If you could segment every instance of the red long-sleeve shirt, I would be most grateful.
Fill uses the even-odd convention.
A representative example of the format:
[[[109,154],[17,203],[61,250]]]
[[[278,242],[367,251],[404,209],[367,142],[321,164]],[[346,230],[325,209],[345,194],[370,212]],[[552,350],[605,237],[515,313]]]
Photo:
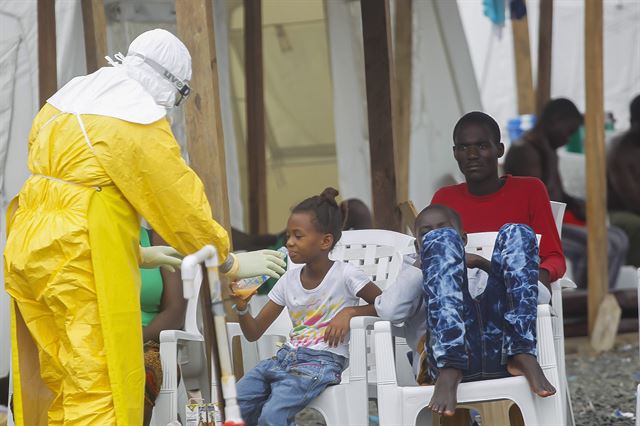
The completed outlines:
[[[475,196],[469,192],[466,183],[444,187],[438,190],[433,197],[431,203],[445,205],[455,210],[460,216],[463,222],[463,228],[467,233],[484,232],[497,232],[501,226],[507,223],[516,223],[529,225],[536,233],[542,236],[539,250],[540,258],[540,268],[548,271],[552,282],[562,277],[566,270],[566,266],[561,244],[551,209],[549,196],[543,183],[538,178],[524,177],[515,177],[507,174],[504,185],[497,192],[484,196]]]

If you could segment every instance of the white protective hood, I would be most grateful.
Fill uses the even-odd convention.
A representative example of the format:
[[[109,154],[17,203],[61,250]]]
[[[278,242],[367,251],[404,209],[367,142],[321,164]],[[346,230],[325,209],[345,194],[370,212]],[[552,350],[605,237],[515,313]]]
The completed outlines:
[[[141,124],[150,124],[166,116],[167,109],[175,105],[176,90],[174,86],[146,63],[140,55],[155,61],[184,82],[191,79],[191,57],[186,47],[179,39],[169,32],[161,29],[155,29],[139,35],[129,46],[128,55],[123,59],[122,64],[112,67],[104,67],[89,75],[74,78],[46,101],[61,111],[73,113],[103,115]]]

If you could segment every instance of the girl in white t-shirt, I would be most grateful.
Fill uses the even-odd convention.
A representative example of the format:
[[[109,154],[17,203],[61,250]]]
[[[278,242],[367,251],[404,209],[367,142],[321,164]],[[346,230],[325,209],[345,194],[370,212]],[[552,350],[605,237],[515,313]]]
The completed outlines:
[[[246,425],[294,425],[294,416],[328,386],[340,383],[342,371],[346,368],[348,359],[348,340],[350,319],[355,316],[368,315],[375,316],[374,300],[381,292],[362,271],[347,263],[330,261],[328,255],[341,236],[342,220],[340,210],[335,200],[338,193],[334,188],[326,188],[321,195],[306,199],[293,209],[287,224],[287,248],[292,262],[305,266],[287,271],[279,280],[269,294],[269,301],[254,319],[248,312],[248,299],[237,298],[235,307],[244,336],[250,341],[258,340],[286,306],[293,324],[289,340],[272,359],[262,361],[238,382],[238,401]],[[358,306],[361,297],[369,305]]]

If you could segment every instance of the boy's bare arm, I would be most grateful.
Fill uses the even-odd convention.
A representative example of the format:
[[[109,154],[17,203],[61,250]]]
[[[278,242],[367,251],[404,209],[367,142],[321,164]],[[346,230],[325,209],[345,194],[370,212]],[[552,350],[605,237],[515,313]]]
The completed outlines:
[[[465,261],[467,268],[477,268],[482,270],[487,273],[490,273],[491,269],[491,262],[483,257],[479,255],[471,253],[465,253]]]

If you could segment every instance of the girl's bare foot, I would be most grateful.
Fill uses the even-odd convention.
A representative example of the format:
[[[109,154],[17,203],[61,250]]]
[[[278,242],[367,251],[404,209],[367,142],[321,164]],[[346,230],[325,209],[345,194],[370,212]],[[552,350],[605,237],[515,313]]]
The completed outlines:
[[[439,374],[435,384],[434,393],[428,407],[434,412],[444,416],[454,416],[457,403],[457,388],[462,378],[462,374],[461,370],[453,368],[443,368],[439,370]]]
[[[536,357],[530,354],[518,354],[510,357],[507,366],[509,373],[515,376],[523,375],[527,380],[533,392],[542,397],[550,396],[556,393],[556,390],[547,379],[537,361]]]

